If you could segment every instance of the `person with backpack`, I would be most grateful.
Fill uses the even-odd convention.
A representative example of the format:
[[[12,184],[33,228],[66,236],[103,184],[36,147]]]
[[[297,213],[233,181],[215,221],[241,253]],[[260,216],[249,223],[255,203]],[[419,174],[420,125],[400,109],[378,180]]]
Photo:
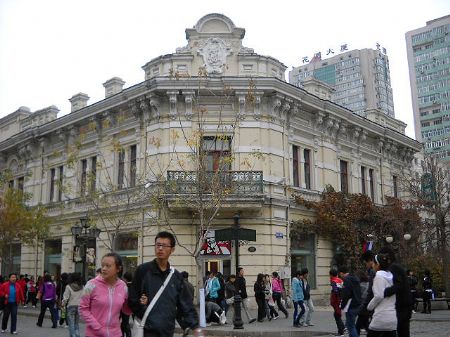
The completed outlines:
[[[56,287],[51,278],[50,274],[45,274],[43,280],[42,284],[39,290],[38,296],[41,301],[41,308],[37,323],[35,324],[39,327],[42,327],[44,316],[47,309],[48,308],[50,312],[51,316],[52,324],[52,328],[57,328],[56,308],[55,306],[57,298]]]
[[[344,337],[345,326],[342,320],[342,312],[340,307],[341,299],[341,293],[343,286],[343,280],[338,277],[338,271],[335,269],[330,269],[329,275],[330,275],[331,294],[330,295],[330,305],[333,307],[334,313],[333,313],[338,331],[338,333],[334,335],[337,337]]]
[[[62,301],[62,306],[67,308],[67,314],[66,319],[69,329],[70,337],[80,337],[79,320],[79,314],[78,310],[83,290],[83,287],[80,273],[72,273],[68,278],[68,284],[65,288]]]

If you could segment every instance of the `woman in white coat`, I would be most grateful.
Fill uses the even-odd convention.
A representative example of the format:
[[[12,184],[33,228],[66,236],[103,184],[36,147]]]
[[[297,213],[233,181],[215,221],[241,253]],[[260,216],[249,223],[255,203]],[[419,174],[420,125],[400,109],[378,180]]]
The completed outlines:
[[[390,264],[388,256],[384,254],[379,254],[375,256],[374,266],[376,271],[376,275],[374,279],[372,288],[374,296],[368,305],[368,310],[374,311],[367,336],[368,337],[396,337],[397,319],[395,306],[396,296],[384,297],[384,290],[393,285],[393,275],[388,269]]]

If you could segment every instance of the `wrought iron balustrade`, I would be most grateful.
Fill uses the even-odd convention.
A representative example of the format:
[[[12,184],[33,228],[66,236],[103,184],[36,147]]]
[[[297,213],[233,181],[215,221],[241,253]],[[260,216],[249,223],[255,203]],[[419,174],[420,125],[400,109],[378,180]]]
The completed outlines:
[[[263,193],[263,175],[262,171],[225,171],[220,172],[210,171],[205,172],[187,171],[167,171],[167,193],[178,194],[194,194],[198,193],[215,194],[220,194],[224,193],[231,196],[246,196],[244,197],[261,196]]]

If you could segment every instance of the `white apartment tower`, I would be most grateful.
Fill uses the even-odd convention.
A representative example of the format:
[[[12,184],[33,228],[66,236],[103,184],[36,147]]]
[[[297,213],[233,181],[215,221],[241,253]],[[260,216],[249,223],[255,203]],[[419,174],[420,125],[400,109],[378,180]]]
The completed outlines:
[[[416,139],[424,143],[425,152],[434,154],[446,161],[450,161],[450,38],[449,34],[450,28],[450,15],[426,22],[425,26],[406,33],[407,54],[408,60]]]

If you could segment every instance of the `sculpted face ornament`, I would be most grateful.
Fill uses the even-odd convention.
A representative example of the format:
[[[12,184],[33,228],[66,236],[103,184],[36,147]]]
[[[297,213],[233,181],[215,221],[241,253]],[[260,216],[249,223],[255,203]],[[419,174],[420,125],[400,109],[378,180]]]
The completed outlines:
[[[222,39],[218,38],[209,38],[199,46],[198,53],[203,56],[205,70],[210,74],[222,74],[226,63],[226,57],[231,54],[231,49]]]

